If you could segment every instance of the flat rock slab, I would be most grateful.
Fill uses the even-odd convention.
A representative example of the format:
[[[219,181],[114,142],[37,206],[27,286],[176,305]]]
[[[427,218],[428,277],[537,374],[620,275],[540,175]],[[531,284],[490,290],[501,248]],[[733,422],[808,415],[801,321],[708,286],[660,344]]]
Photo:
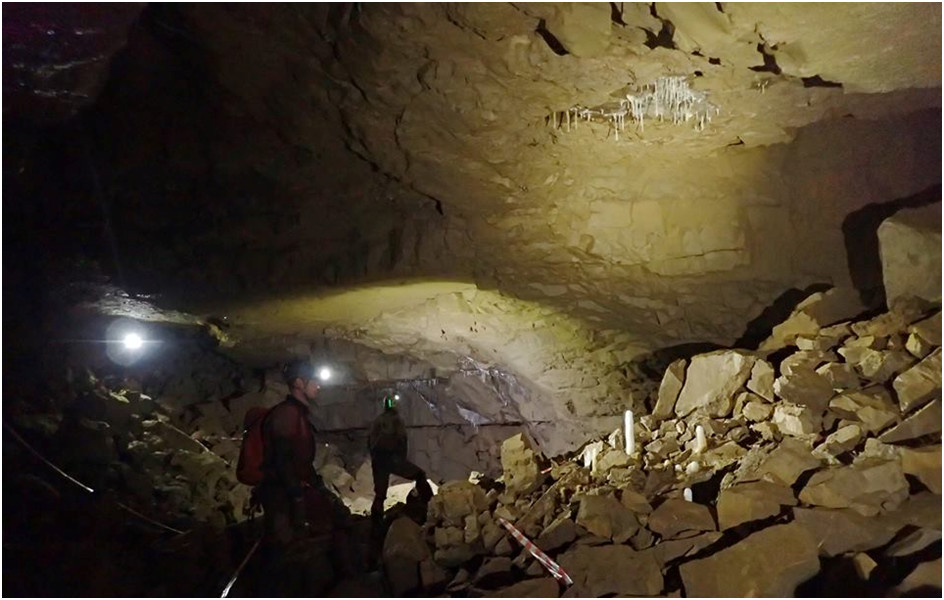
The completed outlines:
[[[675,413],[682,418],[698,409],[711,417],[724,417],[730,414],[733,406],[735,392],[748,380],[756,357],[733,351],[720,351],[694,356],[686,373],[686,379],[675,406]]]
[[[789,486],[793,485],[802,473],[821,466],[822,461],[811,454],[811,449],[802,441],[790,438],[785,438],[777,449],[771,452],[758,468],[756,474],[766,479]]]
[[[901,423],[880,436],[880,441],[887,443],[893,443],[912,439],[935,433],[940,433],[942,416],[941,405],[941,399],[937,398],[924,407],[920,409]]]
[[[788,486],[762,481],[736,485],[721,492],[717,504],[717,509],[719,528],[723,531],[747,522],[763,519],[778,514],[783,506],[794,506],[797,502],[792,490]]]
[[[547,527],[535,541],[535,543],[543,552],[554,552],[575,540],[577,536],[577,528],[573,521],[565,514],[558,518]]]
[[[814,474],[799,495],[800,500],[807,504],[832,508],[851,508],[864,515],[869,516],[897,508],[908,496],[909,486],[899,461],[886,461],[879,459],[873,459],[848,466],[829,468]]]
[[[793,508],[795,523],[804,528],[815,541],[820,553],[824,556],[829,557],[855,551],[860,552],[869,550],[887,544],[901,527],[890,520],[867,517],[848,509]]]
[[[576,585],[588,590],[590,596],[598,597],[608,594],[620,596],[653,596],[661,593],[663,588],[663,579],[660,567],[649,551],[638,552],[625,545],[579,546],[566,552],[559,557],[559,564],[571,577]]]
[[[668,499],[651,513],[648,523],[648,528],[665,540],[689,536],[693,534],[717,529],[713,518],[708,508],[700,504],[679,499]]]
[[[646,551],[651,553],[660,566],[663,567],[670,562],[679,558],[692,555],[709,546],[721,538],[723,534],[720,532],[708,532],[703,534],[690,537],[685,539],[662,541]]]
[[[942,533],[940,529],[921,528],[896,541],[884,551],[885,556],[900,557],[909,555],[924,549],[935,542],[939,542],[942,538]]]
[[[937,395],[941,395],[942,383],[942,348],[938,348],[920,362],[896,377],[893,384],[903,414],[919,407]]]
[[[667,419],[673,416],[676,402],[685,380],[685,371],[687,363],[686,359],[678,359],[670,364],[664,374],[659,388],[657,401],[652,414],[653,419],[657,422]]]
[[[733,546],[704,559],[688,562],[679,567],[687,597],[786,597],[794,595],[795,587],[820,571],[820,563],[816,542],[804,528],[793,523],[771,527],[753,534]]]
[[[899,409],[887,391],[880,386],[872,386],[864,389],[843,392],[831,400],[829,404],[830,411],[844,418],[859,421],[868,432],[877,433],[899,418]]]

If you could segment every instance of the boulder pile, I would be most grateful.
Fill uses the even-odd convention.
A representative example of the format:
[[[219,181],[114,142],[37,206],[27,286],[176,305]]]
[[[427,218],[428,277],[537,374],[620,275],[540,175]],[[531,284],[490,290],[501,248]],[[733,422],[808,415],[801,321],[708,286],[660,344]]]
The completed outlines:
[[[397,593],[519,597],[668,595],[673,596],[782,596],[827,589],[829,573],[844,564],[858,574],[858,585],[900,591],[940,585],[941,495],[941,314],[906,303],[868,320],[836,322],[816,299],[804,303],[759,351],[722,350],[674,362],[665,372],[652,413],[635,422],[636,453],[626,455],[622,431],[589,443],[577,453],[546,460],[522,433],[502,444],[502,478],[445,482],[431,502],[423,528],[393,523],[384,548],[405,549],[384,557],[398,570]],[[572,584],[560,582],[501,525],[501,519],[510,523],[569,574]]]

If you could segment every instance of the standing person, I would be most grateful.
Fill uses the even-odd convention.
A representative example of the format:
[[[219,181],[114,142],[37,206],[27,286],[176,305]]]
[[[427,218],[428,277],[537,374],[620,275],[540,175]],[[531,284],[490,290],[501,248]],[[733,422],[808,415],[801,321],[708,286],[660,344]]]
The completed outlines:
[[[369,436],[369,444],[375,495],[371,510],[371,517],[375,532],[379,531],[383,520],[384,506],[390,475],[394,474],[415,481],[417,491],[423,503],[427,503],[433,494],[426,477],[425,472],[407,459],[408,444],[406,430],[397,409],[398,394],[389,394],[383,398],[383,411],[372,424]]]

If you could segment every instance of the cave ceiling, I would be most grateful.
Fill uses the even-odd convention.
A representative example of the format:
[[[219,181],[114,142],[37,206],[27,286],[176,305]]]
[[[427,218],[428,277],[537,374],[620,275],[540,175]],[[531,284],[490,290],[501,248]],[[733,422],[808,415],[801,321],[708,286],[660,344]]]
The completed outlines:
[[[229,318],[231,350],[282,351],[314,337],[340,339],[441,364],[443,352],[510,366],[552,393],[613,398],[621,388],[610,372],[636,354],[688,342],[732,343],[784,291],[818,284],[851,285],[843,220],[864,206],[910,196],[940,182],[941,14],[940,4],[638,3],[562,4],[208,4],[141,7],[95,103],[82,114],[111,209],[126,288],[150,294],[164,307]],[[664,77],[681,77],[715,109],[702,129],[689,122],[627,121],[617,138],[613,123],[570,120],[568,109],[612,104]]]

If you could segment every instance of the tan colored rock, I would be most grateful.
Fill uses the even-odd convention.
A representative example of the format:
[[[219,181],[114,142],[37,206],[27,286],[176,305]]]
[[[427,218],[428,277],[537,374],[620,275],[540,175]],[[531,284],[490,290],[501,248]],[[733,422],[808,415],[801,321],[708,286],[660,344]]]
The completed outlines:
[[[800,310],[795,310],[786,320],[773,328],[770,336],[759,345],[758,349],[765,352],[777,350],[795,344],[796,337],[801,335],[811,337],[815,336],[820,328],[819,323],[810,315]]]
[[[652,417],[656,422],[664,420],[673,416],[676,402],[681,391],[685,380],[685,373],[687,362],[684,358],[672,362],[666,370],[663,376],[659,389],[657,402],[653,410]]]
[[[723,534],[720,532],[712,531],[682,539],[672,540],[664,540],[654,546],[647,551],[653,555],[660,567],[664,567],[669,563],[679,558],[692,555],[709,546],[721,538]]]
[[[913,448],[901,447],[900,452],[903,472],[916,476],[930,491],[941,496],[942,490],[942,446],[939,444],[934,446],[919,448]]]
[[[626,545],[605,545],[595,547],[577,546],[558,557],[559,564],[572,578],[576,586],[580,586],[587,590],[589,596],[600,597],[605,595],[628,596],[655,596],[663,591],[663,579],[659,565],[650,552],[638,552]]]
[[[939,311],[932,316],[912,324],[908,328],[908,332],[918,336],[923,340],[932,346],[941,346],[942,330],[942,319],[941,312]]]
[[[750,378],[746,385],[747,388],[761,397],[772,402],[775,397],[773,387],[775,374],[773,368],[770,363],[762,359],[757,359],[752,368]]]
[[[800,493],[799,499],[807,504],[832,508],[850,508],[866,516],[875,515],[882,511],[892,510],[901,504],[908,496],[909,487],[900,464],[895,461],[883,461],[874,460],[846,466],[829,468],[815,473]]]
[[[723,531],[744,523],[763,519],[780,513],[782,506],[794,506],[797,502],[792,490],[786,486],[763,481],[739,484],[721,491],[718,498],[717,509],[719,529]]]
[[[823,412],[834,394],[832,385],[827,379],[811,370],[800,369],[788,376],[781,376],[774,382],[774,390],[776,395],[786,401],[796,405],[809,407],[815,412]]]
[[[834,390],[848,390],[857,389],[862,386],[860,380],[855,370],[851,365],[844,363],[836,363],[832,362],[821,366],[816,369],[816,373],[825,378],[831,385]]]
[[[795,523],[803,527],[814,539],[821,555],[831,557],[855,551],[860,552],[879,547],[889,542],[901,527],[889,520],[864,516],[850,509],[797,508],[793,509]]]
[[[621,496],[620,500],[622,505],[633,512],[640,514],[648,514],[652,512],[652,507],[643,495],[631,489],[627,488],[621,491]]]
[[[483,563],[473,578],[473,584],[477,587],[486,589],[490,589],[511,583],[512,579],[512,560],[508,557],[491,557],[485,559]]]
[[[897,420],[899,415],[898,408],[887,391],[880,386],[873,386],[861,390],[845,391],[829,401],[829,410],[844,418],[860,422],[868,433],[878,433]]]
[[[612,496],[592,495],[586,495],[579,498],[580,506],[577,516],[576,523],[596,535],[610,539],[619,544],[623,543],[633,536],[639,528],[639,522],[634,513],[626,508]]]
[[[429,513],[433,519],[441,519],[446,526],[465,527],[465,517],[471,514],[477,515],[482,511],[488,509],[488,503],[483,489],[467,481],[451,481],[440,487],[437,494],[430,500]]]
[[[914,333],[910,333],[907,339],[905,347],[912,355],[920,359],[922,359],[932,352],[934,348],[934,346],[916,334]]]
[[[942,352],[940,347],[922,360],[918,364],[903,372],[895,378],[893,384],[902,413],[905,414],[919,407],[936,396],[940,397],[942,386]]]
[[[868,581],[872,572],[877,565],[877,563],[867,554],[860,552],[852,557],[852,562],[857,574],[861,580]]]
[[[812,454],[818,458],[833,459],[846,452],[850,451],[856,447],[863,436],[862,428],[857,424],[851,424],[840,428],[836,431],[828,436],[825,441],[813,450]]]
[[[753,401],[747,403],[742,411],[744,418],[750,421],[759,422],[769,420],[773,413],[773,405],[760,402]]]
[[[795,437],[814,439],[820,432],[822,425],[821,413],[807,407],[784,402],[775,406],[771,421],[782,434]]]
[[[515,495],[527,494],[539,487],[543,481],[544,477],[541,473],[536,454],[532,448],[531,442],[522,434],[520,433],[503,441],[501,449],[501,459],[506,491]]]
[[[911,415],[905,421],[889,430],[880,436],[880,441],[887,443],[899,442],[941,432],[941,398],[936,398],[927,405]]]
[[[392,589],[397,596],[401,596],[416,590],[420,587],[419,564],[429,558],[429,550],[424,540],[422,531],[418,525],[406,517],[402,517],[395,520],[391,525],[384,540],[383,551],[384,567]]]
[[[883,383],[910,367],[914,362],[913,355],[903,350],[870,350],[865,352],[856,366],[858,370],[864,378],[876,383]]]
[[[564,514],[559,517],[546,528],[535,541],[537,546],[546,552],[555,552],[575,540],[577,536],[577,531],[576,526],[570,518],[569,514]]]
[[[745,383],[751,372],[755,360],[753,356],[734,351],[721,351],[694,356],[686,373],[686,378],[675,407],[675,411],[678,416],[683,417],[697,410],[713,417],[723,417],[729,415],[733,407],[734,393]]]
[[[792,523],[768,528],[753,534],[731,547],[703,559],[692,561],[681,565],[680,572],[687,597],[757,597],[761,596],[782,597],[792,596],[797,586],[819,572],[820,563],[815,542],[804,528]],[[737,565],[736,576],[732,576],[731,565]]]
[[[579,58],[595,57],[604,53],[609,45],[612,27],[609,7],[600,3],[569,3],[554,5],[554,12],[547,18],[546,27],[568,52]]]
[[[756,470],[756,475],[765,479],[788,486],[792,486],[803,472],[821,466],[822,462],[818,459],[812,456],[810,447],[798,439],[785,438],[779,446],[766,457]]]
[[[665,540],[673,539],[681,537],[688,537],[694,534],[709,531],[717,530],[713,517],[707,507],[696,503],[674,498],[666,500],[650,514],[647,526],[651,530]]]
[[[919,208],[905,209],[884,220],[878,228],[879,252],[881,258],[883,279],[886,293],[886,304],[892,308],[899,298],[912,296],[934,303],[941,303],[941,204],[933,205]]]
[[[754,423],[749,427],[754,431],[765,441],[777,441],[782,438],[782,436],[776,426],[768,422]]]
[[[942,586],[942,558],[937,558],[936,560],[919,564],[894,590],[895,595],[901,597],[915,594],[917,592],[935,588],[940,589]]]
[[[780,371],[783,375],[790,376],[797,372],[808,371],[813,371],[822,364],[828,362],[834,362],[839,359],[834,353],[812,350],[800,350],[788,356],[782,360],[779,366]]]

